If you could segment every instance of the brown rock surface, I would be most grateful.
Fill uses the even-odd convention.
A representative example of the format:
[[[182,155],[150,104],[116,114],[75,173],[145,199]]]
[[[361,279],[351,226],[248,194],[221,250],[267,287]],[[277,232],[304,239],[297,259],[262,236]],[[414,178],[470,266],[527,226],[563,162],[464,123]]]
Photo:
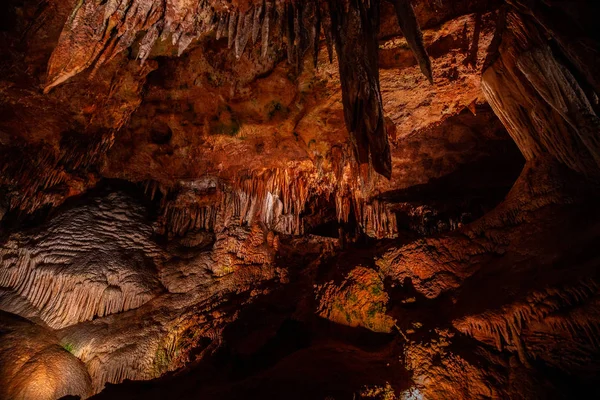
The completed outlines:
[[[0,331],[0,399],[33,399],[48,400],[57,399],[67,395],[86,397],[91,394],[91,381],[84,364],[69,352],[68,345],[61,346],[53,332],[15,315],[0,311],[0,320],[2,324]]]
[[[586,1],[540,0],[368,0],[168,0],[80,0],[6,0],[0,14],[0,344],[0,399],[57,399],[65,395],[117,399],[261,398],[310,399],[514,399],[581,398],[598,395],[600,313],[597,241],[600,237],[598,110],[598,33],[593,30],[598,7]]]
[[[317,312],[319,316],[340,324],[354,327],[361,326],[376,332],[391,332],[394,325],[393,319],[386,315],[386,309],[388,297],[384,289],[382,280],[375,271],[362,267],[357,267],[351,271],[343,282],[337,285],[333,282],[328,282],[317,290],[317,296],[320,302]]]

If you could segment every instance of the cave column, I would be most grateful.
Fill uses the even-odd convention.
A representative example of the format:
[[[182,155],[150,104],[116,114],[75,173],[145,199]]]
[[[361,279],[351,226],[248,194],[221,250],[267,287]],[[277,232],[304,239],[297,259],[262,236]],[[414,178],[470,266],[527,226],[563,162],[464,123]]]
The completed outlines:
[[[585,175],[597,175],[600,170],[600,141],[598,137],[600,120],[580,83],[560,56],[555,54],[560,50],[551,48],[551,43],[542,29],[531,17],[515,12],[509,12],[497,59],[482,75],[482,89],[488,101],[528,161],[540,158],[552,158]]]

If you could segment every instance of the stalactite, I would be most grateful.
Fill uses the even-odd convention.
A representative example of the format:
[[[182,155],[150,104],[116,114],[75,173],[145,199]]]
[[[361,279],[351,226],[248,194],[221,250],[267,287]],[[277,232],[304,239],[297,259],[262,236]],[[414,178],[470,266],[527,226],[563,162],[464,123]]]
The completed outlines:
[[[298,235],[302,233],[302,224],[299,216],[303,211],[308,200],[309,192],[305,178],[302,174],[294,177],[290,176],[288,171],[276,169],[262,171],[248,175],[240,175],[232,185],[221,185],[219,189],[219,199],[215,204],[197,206],[185,203],[180,206],[176,203],[169,203],[162,214],[166,230],[169,234],[183,235],[188,231],[198,229],[214,230],[226,228],[231,225],[251,224],[257,220],[282,233]]]
[[[391,175],[391,155],[383,117],[383,108],[379,84],[378,47],[377,35],[379,20],[379,2],[372,2],[370,6],[358,1],[354,0],[347,3],[348,13],[345,9],[344,5],[337,2],[330,2],[329,6],[339,65],[346,126],[351,135],[357,159],[360,164],[372,163],[374,170],[389,179]]]
[[[431,63],[423,41],[423,36],[412,5],[411,6],[410,0],[391,0],[395,8],[399,25],[419,65],[422,72],[433,85],[433,77]]]
[[[228,28],[228,48],[230,49],[232,48],[235,41],[236,26],[238,25],[238,15],[236,11],[234,11],[229,15]]]
[[[102,361],[98,358],[92,359],[88,361],[84,358],[80,357],[85,363],[92,379],[92,388],[95,394],[100,392],[104,387],[106,383],[120,383],[127,379],[134,380],[146,380],[155,378],[152,369],[154,358],[144,353],[142,358],[138,352],[132,354],[119,354],[118,357],[114,357],[105,362]]]
[[[502,342],[513,346],[518,351],[520,360],[525,366],[529,365],[529,356],[527,352],[527,345],[522,341],[521,334],[524,329],[534,323],[543,323],[552,326],[560,326],[572,330],[576,330],[589,336],[588,331],[592,334],[589,341],[593,342],[595,336],[588,326],[592,325],[585,320],[575,317],[570,319],[558,318],[552,315],[559,313],[564,309],[568,309],[586,302],[598,294],[599,287],[594,281],[586,280],[566,287],[555,288],[551,287],[530,293],[525,300],[509,304],[498,310],[489,310],[481,314],[467,316],[453,321],[454,326],[464,334],[494,343],[499,351],[503,349]]]
[[[60,151],[55,151],[51,146],[37,146],[27,152],[20,148],[14,148],[8,147],[0,151],[0,158],[8,160],[0,168],[0,183],[15,189],[9,197],[9,210],[31,213],[47,204],[56,205],[63,201],[65,196],[61,195],[51,189],[73,180],[73,171],[87,172],[94,167],[114,144],[114,130],[93,135],[63,134]],[[120,123],[124,123],[125,119]]]
[[[361,225],[362,229],[371,237],[380,238],[394,238],[397,236],[398,230],[395,213],[389,209],[386,203],[374,200],[369,204],[360,204]]]
[[[579,82],[554,54],[540,29],[517,13],[512,12],[507,14],[507,31],[504,35],[498,59],[484,72],[482,80],[482,89],[488,101],[505,126],[527,160],[550,156],[574,170],[587,175],[598,175],[600,168],[600,144],[595,133],[600,125],[600,120],[586,96]]]
[[[272,0],[266,0],[265,3],[264,17],[262,22],[261,31],[261,38],[262,42],[261,55],[263,59],[267,57],[268,50],[269,46],[270,37],[270,20],[273,14],[273,4]]]
[[[259,4],[255,6],[252,16],[251,27],[251,43],[254,44],[258,43],[258,37],[260,32],[262,13],[263,4]]]
[[[140,42],[138,56],[142,63],[148,58],[156,41],[170,37],[180,56],[193,41],[213,31],[218,39],[226,35],[228,48],[233,50],[236,58],[240,59],[249,42],[256,44],[260,33],[262,58],[269,56],[269,48],[287,49],[288,62],[301,71],[305,54],[310,51],[317,65],[322,30],[331,61],[334,41],[338,55],[342,85],[346,126],[350,132],[359,164],[371,163],[377,172],[389,178],[391,174],[391,156],[383,119],[383,110],[379,84],[378,55],[378,34],[380,1],[350,0],[339,1],[321,0],[309,0],[302,2],[287,0],[264,0],[243,9],[234,6],[225,8],[215,2],[202,0],[159,2],[144,0],[113,0],[99,3],[94,0],[82,0],[65,25],[58,44],[49,61],[46,92],[87,68],[93,66],[92,73],[119,53],[131,46],[140,32],[146,32]],[[399,23],[425,75],[432,81],[431,65],[424,46],[421,31],[409,0],[394,0]],[[280,37],[271,34],[273,24],[279,31]]]
[[[600,80],[595,72],[600,64],[600,56],[597,50],[598,48],[597,36],[590,37],[589,32],[585,32],[585,28],[572,19],[568,13],[565,14],[558,2],[535,2],[520,0],[507,0],[507,2],[521,12],[527,14],[531,15],[546,32],[547,36],[552,37],[560,47],[561,50],[594,89],[596,93],[600,92]]]
[[[231,182],[220,181],[215,185],[216,194],[209,197],[203,192],[194,193],[187,188],[173,189],[180,194],[164,203],[160,224],[160,232],[171,236],[184,236],[188,231],[203,230],[217,232],[232,226],[251,225],[258,222],[277,232],[290,235],[301,235],[304,231],[304,224],[302,216],[310,200],[315,197],[328,198],[334,196],[336,211],[339,222],[347,222],[352,213],[364,232],[370,236],[380,238],[392,238],[397,236],[397,227],[395,213],[386,202],[375,200],[371,200],[362,186],[373,184],[363,181],[356,163],[349,157],[341,156],[331,160],[334,172],[324,173],[318,170],[310,163],[299,169],[266,169],[241,173]],[[143,185],[146,195],[150,197],[155,190],[156,183],[148,182]],[[161,187],[162,199],[167,197]]]
[[[248,12],[241,14],[238,20],[238,24],[236,37],[235,42],[235,55],[238,60],[244,51],[252,33],[253,19],[253,10],[248,11]]]

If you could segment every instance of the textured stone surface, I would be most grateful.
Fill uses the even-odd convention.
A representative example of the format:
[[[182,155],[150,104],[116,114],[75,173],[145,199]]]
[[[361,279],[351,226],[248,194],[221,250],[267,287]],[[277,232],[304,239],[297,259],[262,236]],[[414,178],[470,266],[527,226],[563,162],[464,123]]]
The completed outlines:
[[[381,277],[375,271],[362,267],[357,267],[349,273],[344,282],[340,284],[329,282],[318,289],[317,294],[320,303],[316,313],[322,317],[337,323],[354,327],[358,325],[377,332],[391,332],[394,325],[393,319],[386,315],[386,308],[388,300]]]
[[[37,309],[42,319],[51,327],[57,329],[83,321],[139,307],[164,289],[157,278],[156,264],[161,258],[161,250],[150,241],[151,229],[144,221],[143,209],[135,205],[132,198],[118,194],[111,194],[107,199],[95,201],[63,213],[55,218],[38,233],[33,232],[11,237],[1,248],[2,266],[0,274],[0,286],[11,289],[24,299],[23,305],[16,305],[8,310],[20,314],[30,305]]]
[[[6,0],[0,19],[0,211],[0,398],[37,399],[74,395],[113,399],[264,398],[309,399],[525,399],[597,397],[600,319],[598,261],[598,107],[596,7],[587,1],[541,0],[237,1],[62,0]]]
[[[30,399],[51,400],[70,395],[86,398],[91,394],[91,381],[84,364],[69,352],[67,346],[61,346],[54,333],[15,315],[0,311],[0,320],[2,324],[0,331],[0,399]]]

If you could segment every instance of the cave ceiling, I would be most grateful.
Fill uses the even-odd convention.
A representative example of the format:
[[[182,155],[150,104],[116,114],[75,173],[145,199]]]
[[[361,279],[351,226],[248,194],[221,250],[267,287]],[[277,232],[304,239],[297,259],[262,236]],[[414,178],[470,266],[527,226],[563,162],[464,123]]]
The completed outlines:
[[[0,399],[121,398],[476,399],[576,398],[595,390],[594,381],[600,370],[600,281],[597,245],[600,235],[600,178],[599,99],[600,36],[595,28],[599,6],[592,0],[3,0],[0,23]]]

